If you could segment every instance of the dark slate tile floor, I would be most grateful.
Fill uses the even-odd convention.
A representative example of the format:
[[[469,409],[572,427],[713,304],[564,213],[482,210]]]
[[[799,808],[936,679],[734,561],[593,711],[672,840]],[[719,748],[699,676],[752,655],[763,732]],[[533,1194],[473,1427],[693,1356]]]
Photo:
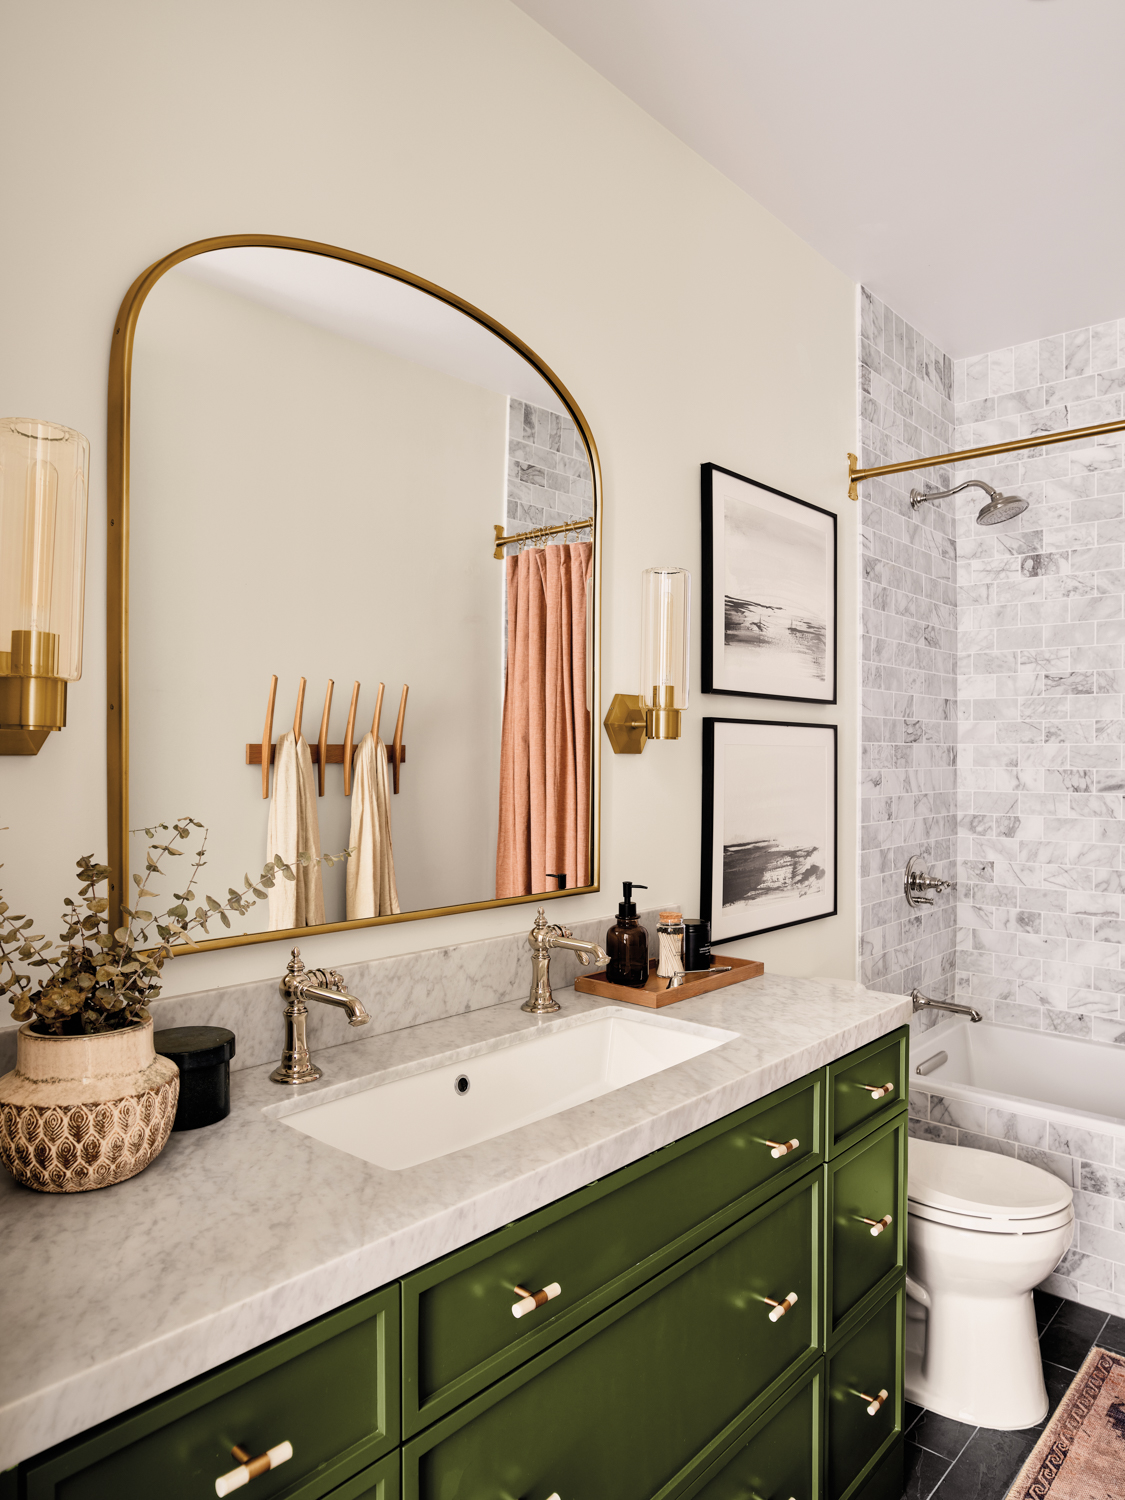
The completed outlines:
[[[1036,1290],[1034,1295],[1050,1412],[1036,1428],[1007,1432],[972,1427],[906,1403],[906,1487],[904,1500],[1003,1500],[1093,1344],[1125,1354],[1125,1320]]]

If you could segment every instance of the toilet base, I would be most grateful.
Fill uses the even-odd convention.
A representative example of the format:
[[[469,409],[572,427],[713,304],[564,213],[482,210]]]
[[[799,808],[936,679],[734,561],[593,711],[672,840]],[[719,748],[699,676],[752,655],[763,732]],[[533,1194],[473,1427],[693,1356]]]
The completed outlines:
[[[905,1395],[914,1404],[959,1422],[997,1430],[1019,1430],[1038,1425],[1048,1413],[1049,1403],[1044,1382],[1031,1292],[1003,1298],[958,1297],[945,1292],[937,1318],[908,1295],[905,1364]]]

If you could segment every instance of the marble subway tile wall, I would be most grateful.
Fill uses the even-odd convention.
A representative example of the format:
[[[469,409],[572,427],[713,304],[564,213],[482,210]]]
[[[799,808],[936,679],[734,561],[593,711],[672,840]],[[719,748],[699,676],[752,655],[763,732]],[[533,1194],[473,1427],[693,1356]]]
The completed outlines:
[[[1073,1243],[1054,1273],[1041,1284],[1045,1291],[1116,1314],[1125,1315],[1125,1130],[1078,1129],[1066,1121],[972,1104],[915,1086],[909,1096],[909,1133],[914,1137],[1002,1153],[1041,1167],[1062,1179],[1074,1189],[1075,1234]]]
[[[584,444],[573,421],[568,417],[512,397],[509,406],[506,518],[509,531],[567,524],[576,519],[589,518],[592,510],[592,482]],[[577,530],[569,538],[561,536],[548,541],[589,541],[589,531]]]
[[[1031,502],[1023,516],[991,529],[974,524],[985,494],[971,491],[941,505],[956,508],[958,607],[958,993],[998,1021],[1125,1045],[1125,818],[1125,607],[1125,474],[1122,433],[1097,441],[1065,443],[958,469],[957,479],[978,478]],[[1110,421],[1121,416],[1125,377],[1125,323],[1108,322],[956,362],[954,376],[957,449]]]
[[[913,910],[903,896],[903,874],[908,857],[919,854],[931,872],[952,880],[956,850],[954,767],[955,750],[956,564],[951,513],[926,506],[913,513],[908,499],[914,478],[907,474],[862,485],[862,741],[860,979],[871,988],[907,994],[915,985],[936,997],[952,999],[955,965],[954,906],[948,901]],[[950,451],[953,435],[953,367],[951,359],[866,289],[861,289],[859,375],[861,462],[866,466]],[[947,470],[926,471],[939,483],[949,483]]]

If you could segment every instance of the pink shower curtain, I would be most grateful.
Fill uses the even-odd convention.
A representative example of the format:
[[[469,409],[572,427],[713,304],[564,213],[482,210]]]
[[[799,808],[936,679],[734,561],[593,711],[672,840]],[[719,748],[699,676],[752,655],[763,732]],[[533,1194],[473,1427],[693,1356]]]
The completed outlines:
[[[587,585],[592,563],[591,543],[574,543],[530,550],[506,559],[507,607],[507,665],[502,734],[496,893],[498,898],[544,891],[548,886],[546,872],[565,872],[568,887],[589,883],[590,717],[586,696]]]

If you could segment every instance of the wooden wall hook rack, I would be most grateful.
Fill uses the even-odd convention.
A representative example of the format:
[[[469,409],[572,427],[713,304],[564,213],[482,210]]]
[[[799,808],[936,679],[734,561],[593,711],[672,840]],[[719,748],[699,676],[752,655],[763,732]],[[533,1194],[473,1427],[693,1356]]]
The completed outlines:
[[[350,795],[356,745],[354,738],[360,683],[354,681],[344,743],[331,745],[327,740],[334,681],[330,679],[327,686],[318,739],[309,747],[312,763],[318,767],[318,795],[324,796],[327,765],[338,764],[344,766],[344,793]],[[269,766],[276,761],[276,747],[272,738],[278,676],[272,675],[270,684],[262,740],[245,746],[245,764],[262,766],[262,798],[269,799]],[[400,770],[406,759],[406,747],[403,741],[406,707],[409,685],[403,684],[393,741],[384,747],[392,774],[393,791],[397,795],[400,789]],[[293,724],[294,736],[301,737],[306,680],[302,677],[299,682],[297,701]],[[378,739],[385,685],[379,682],[371,732]]]

